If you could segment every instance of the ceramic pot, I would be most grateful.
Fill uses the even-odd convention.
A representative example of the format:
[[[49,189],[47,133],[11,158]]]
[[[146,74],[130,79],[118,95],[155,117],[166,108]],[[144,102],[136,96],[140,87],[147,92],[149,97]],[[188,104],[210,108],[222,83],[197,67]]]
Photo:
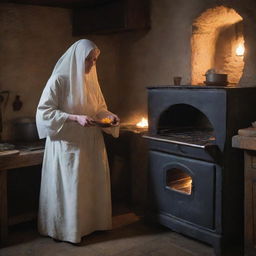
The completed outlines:
[[[223,83],[227,83],[227,74],[220,74],[214,73],[210,73],[205,75],[206,77],[206,83],[214,83],[218,84]]]
[[[14,134],[14,138],[16,141],[29,142],[38,141],[39,139],[39,138],[36,126],[36,122],[34,118],[28,117],[21,117],[23,118],[18,118],[13,121]]]

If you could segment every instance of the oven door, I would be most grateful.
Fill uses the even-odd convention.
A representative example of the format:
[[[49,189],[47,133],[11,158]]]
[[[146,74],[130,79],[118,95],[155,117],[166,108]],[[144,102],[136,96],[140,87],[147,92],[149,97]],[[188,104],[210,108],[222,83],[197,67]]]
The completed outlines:
[[[210,229],[215,229],[215,206],[215,184],[216,168],[215,164],[203,161],[192,159],[155,151],[150,151],[149,162],[150,160],[149,179],[149,188],[151,203],[158,214],[164,214],[171,218],[176,218]]]

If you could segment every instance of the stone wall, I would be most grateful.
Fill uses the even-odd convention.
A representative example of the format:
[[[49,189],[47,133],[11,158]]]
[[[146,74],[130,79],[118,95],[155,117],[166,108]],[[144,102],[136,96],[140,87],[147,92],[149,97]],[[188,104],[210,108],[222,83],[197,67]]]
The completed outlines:
[[[255,74],[256,66],[256,2],[252,0],[237,1],[227,0],[151,0],[151,29],[147,30],[125,32],[113,34],[97,35],[85,35],[81,37],[93,40],[101,50],[101,55],[97,64],[98,78],[110,110],[118,114],[121,118],[122,122],[135,123],[143,116],[147,116],[147,86],[169,85],[173,83],[173,76],[182,76],[182,84],[191,84],[191,73],[193,69],[191,63],[192,51],[191,47],[192,25],[202,14],[211,8],[222,6],[232,8],[242,17],[246,52],[243,72],[240,82],[241,86],[256,86],[256,78]],[[69,9],[0,3],[0,91],[5,90],[10,91],[10,97],[7,106],[3,111],[4,127],[4,136],[8,139],[8,127],[13,118],[26,116],[34,116],[40,95],[51,72],[56,62],[61,55],[72,43],[80,38],[72,36],[71,12]],[[144,140],[132,140],[132,149],[124,153],[132,167],[131,172],[127,169],[126,162],[116,154],[116,159],[112,164],[112,182],[113,188],[120,192],[126,197],[129,184],[134,184],[133,189],[129,191],[133,201],[142,204],[146,196],[145,188],[146,174],[146,147]],[[15,95],[20,95],[23,105],[22,109],[16,112],[11,108]],[[131,143],[119,140],[118,145],[124,143],[125,150]],[[205,62],[213,62],[212,61],[206,53]],[[141,165],[141,156],[144,157]],[[111,150],[112,142],[108,149]],[[211,44],[206,46],[211,48]]]
[[[182,84],[191,84],[192,79],[191,74],[193,68],[191,64],[192,52],[191,46],[192,30],[192,24],[205,12],[209,9],[221,6],[231,8],[241,16],[243,20],[244,36],[246,52],[244,59],[244,68],[242,76],[239,82],[241,86],[256,86],[256,78],[255,74],[256,66],[256,8],[256,2],[252,0],[239,1],[223,0],[182,0],[178,1],[162,0],[151,0],[151,29],[147,31],[136,32],[132,32],[120,35],[121,48],[119,58],[120,67],[119,86],[122,87],[119,104],[124,106],[119,109],[121,117],[129,122],[137,120],[142,116],[147,115],[147,96],[146,87],[149,86],[173,84],[173,76],[182,76]],[[206,52],[205,61],[214,61],[208,59],[209,55]],[[211,47],[211,45],[206,44],[205,47]]]
[[[191,84],[193,67],[191,63],[192,53],[191,45],[192,35],[192,24],[204,13],[211,8],[222,6],[231,8],[242,17],[246,52],[244,59],[244,67],[240,82],[241,86],[256,86],[255,72],[256,68],[256,21],[256,2],[252,0],[237,1],[227,0],[182,0],[178,1],[162,0],[151,0],[151,29],[138,31],[122,32],[114,34],[96,35],[87,35],[81,36],[93,40],[101,50],[101,54],[97,67],[100,84],[110,109],[120,115],[123,122],[138,122],[142,116],[147,116],[147,86],[166,85],[173,83],[173,76],[182,76],[182,84]],[[70,44],[79,39],[72,36],[71,13],[70,9],[12,4],[2,4],[0,6],[0,47],[1,56],[0,83],[0,90],[11,90],[9,103],[4,112],[4,121],[20,116],[33,116],[41,92],[57,60]],[[11,109],[11,104],[16,94],[20,95],[24,104],[21,111],[15,112]],[[205,62],[210,61],[205,54]]]
[[[2,106],[2,111],[4,126],[2,137],[9,140],[12,136],[10,133],[12,120],[18,117],[34,117],[39,98],[56,62],[71,44],[80,38],[72,36],[71,10],[62,8],[0,3],[0,67],[0,91],[7,90],[10,94],[6,107]],[[102,89],[111,110],[115,104],[114,94],[116,82],[116,64],[115,38],[110,36],[83,36],[92,40],[98,45],[102,52],[98,66],[99,81],[103,84]],[[20,111],[13,111],[12,104],[16,95],[19,95],[23,105]]]
[[[227,73],[229,82],[238,84],[242,75],[243,67],[244,67],[243,56],[241,57],[236,56],[235,49],[239,43],[244,43],[242,30],[240,34],[240,38],[238,38],[238,27],[242,29],[242,18],[234,9],[221,6],[209,9],[204,12],[194,21],[192,26],[191,49],[191,72],[192,70],[191,79],[193,85],[202,84],[205,79],[204,75],[208,69],[214,69],[219,73]]]

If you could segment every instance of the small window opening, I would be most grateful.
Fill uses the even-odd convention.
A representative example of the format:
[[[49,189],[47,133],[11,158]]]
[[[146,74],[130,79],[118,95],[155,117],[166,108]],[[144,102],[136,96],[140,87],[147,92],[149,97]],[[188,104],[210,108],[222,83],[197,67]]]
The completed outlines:
[[[169,170],[168,170],[166,174],[167,175],[166,180],[166,186],[170,188],[172,190],[189,195],[191,195],[192,191],[192,185],[193,183],[192,178],[189,174],[182,170],[177,168],[173,168]]]

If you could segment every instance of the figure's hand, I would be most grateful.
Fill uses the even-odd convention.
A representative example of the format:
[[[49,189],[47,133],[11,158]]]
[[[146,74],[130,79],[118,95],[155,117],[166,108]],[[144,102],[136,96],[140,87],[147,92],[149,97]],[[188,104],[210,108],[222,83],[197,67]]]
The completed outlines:
[[[113,125],[111,126],[118,126],[120,124],[120,120],[118,116],[114,114],[110,114],[112,115],[109,115],[106,117],[112,120],[111,124]]]
[[[90,117],[86,115],[70,115],[69,118],[70,120],[75,121],[79,124],[84,127],[92,126],[94,125],[93,123],[93,119]]]
[[[92,126],[93,124],[92,125],[93,120],[92,118],[86,115],[77,115],[77,119],[76,121],[82,126]]]

